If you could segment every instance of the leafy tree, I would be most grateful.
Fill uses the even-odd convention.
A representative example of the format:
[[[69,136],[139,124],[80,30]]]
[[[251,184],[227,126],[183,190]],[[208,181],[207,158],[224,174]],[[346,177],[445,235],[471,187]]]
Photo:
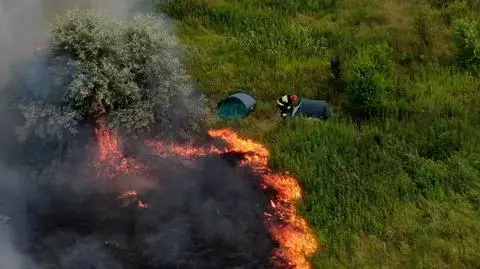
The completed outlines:
[[[134,136],[155,133],[163,136],[186,135],[199,130],[206,114],[205,101],[202,95],[196,93],[194,85],[183,67],[179,56],[180,52],[176,41],[159,19],[149,15],[136,15],[130,22],[120,22],[111,20],[99,12],[74,10],[58,18],[51,30],[49,49],[44,62],[38,70],[48,68],[48,77],[34,86],[42,94],[24,98],[20,108],[25,118],[25,123],[19,130],[20,137],[26,139],[32,135],[47,138],[61,138],[65,133],[74,134],[80,124],[93,122],[100,117],[104,117],[110,127],[117,128],[122,134]]]

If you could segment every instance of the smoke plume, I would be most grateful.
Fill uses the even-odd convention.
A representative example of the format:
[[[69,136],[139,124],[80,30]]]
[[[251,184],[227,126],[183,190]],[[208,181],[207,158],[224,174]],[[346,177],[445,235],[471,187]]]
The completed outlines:
[[[71,269],[164,268],[271,268],[269,259],[273,244],[262,218],[268,198],[258,189],[259,178],[249,169],[235,164],[239,157],[211,155],[186,161],[176,157],[160,157],[144,147],[134,145],[132,153],[145,167],[142,171],[124,173],[108,176],[98,172],[108,170],[110,164],[93,165],[98,157],[97,142],[92,137],[94,127],[87,125],[81,126],[75,135],[62,137],[61,141],[51,142],[38,138],[19,143],[16,128],[24,121],[17,108],[23,101],[41,99],[43,89],[48,83],[46,63],[34,55],[35,48],[46,43],[49,26],[54,17],[72,8],[98,8],[117,19],[125,19],[137,10],[148,11],[149,6],[140,0],[41,0],[1,0],[0,5],[0,242],[0,269],[59,268]],[[133,189],[140,194],[120,199],[122,194]],[[48,121],[43,129],[35,132],[48,132]],[[148,208],[138,206],[140,201],[144,201]]]
[[[15,241],[21,242],[19,237],[15,238],[14,227],[18,235],[25,235],[26,228],[25,211],[25,196],[23,192],[27,190],[23,184],[21,177],[17,173],[8,170],[5,166],[0,163],[0,237],[0,264],[2,268],[9,269],[23,269],[28,265],[29,259],[26,255],[21,254]]]
[[[5,82],[8,78],[11,65],[32,57],[32,50],[36,47],[46,42],[48,33],[49,26],[54,20],[57,15],[61,15],[66,11],[74,8],[87,9],[98,9],[108,14],[113,18],[122,20],[128,18],[129,15],[137,11],[150,11],[149,1],[141,0],[38,0],[1,0],[0,6],[0,82]]]

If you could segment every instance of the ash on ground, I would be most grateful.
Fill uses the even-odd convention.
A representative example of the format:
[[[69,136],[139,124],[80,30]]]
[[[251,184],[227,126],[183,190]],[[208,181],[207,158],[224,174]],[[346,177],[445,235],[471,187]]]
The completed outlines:
[[[80,269],[89,268],[140,268],[144,269],[155,268],[273,268],[270,259],[274,245],[264,221],[268,197],[258,188],[260,178],[245,167],[239,167],[235,160],[242,154],[233,153],[204,156],[187,162],[174,157],[164,158],[149,156],[142,159],[146,166],[144,170],[130,175],[122,175],[115,178],[90,178],[83,186],[78,184],[44,185],[28,198],[26,214],[30,225],[24,232],[29,243],[23,245],[23,252],[34,260],[39,267],[50,268]],[[131,198],[131,204],[120,198],[121,192],[131,187],[139,187],[138,195]],[[149,207],[141,208],[135,201],[143,201]]]

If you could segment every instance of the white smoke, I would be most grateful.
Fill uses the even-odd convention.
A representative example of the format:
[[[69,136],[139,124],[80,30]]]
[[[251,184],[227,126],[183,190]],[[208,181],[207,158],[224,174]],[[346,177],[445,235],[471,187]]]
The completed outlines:
[[[140,6],[144,12],[148,6],[144,4],[145,0],[0,0],[0,94],[11,77],[12,67],[35,57],[34,50],[47,42],[49,25],[54,22],[55,17],[64,13],[73,8],[85,9],[89,8],[102,10],[106,14],[120,20],[126,19],[134,11],[138,11]],[[23,239],[12,232],[14,225],[16,230],[26,229],[27,222],[23,217],[22,200],[18,201],[18,196],[26,189],[21,184],[21,177],[7,169],[0,162],[0,269],[13,269],[38,268],[31,265],[28,258],[16,247]],[[0,124],[6,121],[13,121],[3,114],[3,103],[0,107]],[[18,225],[26,227],[19,229]]]
[[[115,19],[122,20],[126,19],[130,15],[137,11],[150,12],[150,7],[145,0],[0,0],[0,86],[4,85],[9,76],[10,68],[13,64],[33,56],[33,50],[47,41],[49,25],[54,21],[55,17],[75,8],[82,9],[95,9],[99,10]]]
[[[27,268],[29,261],[28,257],[20,253],[16,246],[15,242],[20,242],[24,239],[20,237],[15,237],[15,233],[13,232],[13,228],[20,231],[24,229],[26,224],[24,218],[25,214],[24,207],[25,203],[24,196],[24,191],[22,179],[18,174],[9,170],[0,162],[0,268],[5,269],[22,269]]]
[[[15,248],[12,239],[12,233],[10,228],[8,225],[8,218],[0,215],[0,267],[3,269],[23,269],[25,262],[25,257],[22,257]]]

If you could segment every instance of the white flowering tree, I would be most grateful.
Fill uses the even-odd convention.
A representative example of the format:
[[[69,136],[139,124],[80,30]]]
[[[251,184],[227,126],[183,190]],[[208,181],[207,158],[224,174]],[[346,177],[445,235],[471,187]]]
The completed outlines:
[[[169,32],[160,20],[149,15],[137,15],[129,22],[116,22],[96,11],[80,11],[76,10],[59,17],[52,27],[49,47],[45,66],[49,71],[49,83],[43,82],[36,85],[41,97],[26,99],[20,107],[26,122],[18,131],[21,138],[26,139],[32,135],[39,137],[60,138],[67,133],[75,133],[80,124],[91,123],[100,116],[105,118],[110,127],[115,128],[123,134],[136,136],[141,134],[186,135],[199,130],[206,115],[206,103],[202,95],[196,93],[194,85],[183,67],[179,56],[181,52],[174,36]]]

